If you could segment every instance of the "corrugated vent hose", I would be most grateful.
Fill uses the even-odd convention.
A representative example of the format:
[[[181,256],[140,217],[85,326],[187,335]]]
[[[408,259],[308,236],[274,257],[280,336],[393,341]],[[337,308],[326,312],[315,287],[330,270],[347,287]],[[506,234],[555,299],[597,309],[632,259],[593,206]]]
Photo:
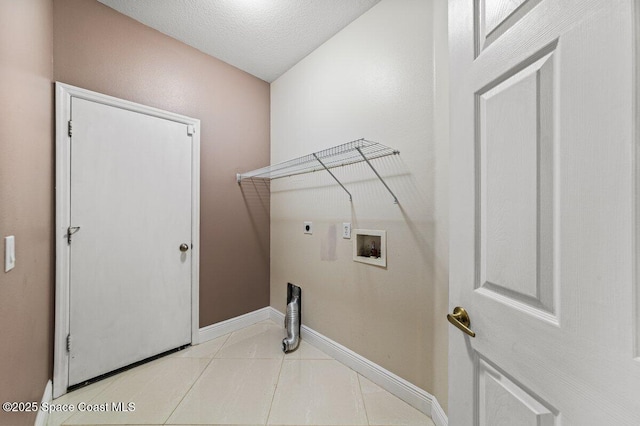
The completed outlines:
[[[300,339],[301,317],[301,288],[290,283],[288,283],[287,292],[287,305],[285,319],[285,326],[287,333],[287,337],[282,340],[282,348],[285,353],[293,351],[299,346]]]

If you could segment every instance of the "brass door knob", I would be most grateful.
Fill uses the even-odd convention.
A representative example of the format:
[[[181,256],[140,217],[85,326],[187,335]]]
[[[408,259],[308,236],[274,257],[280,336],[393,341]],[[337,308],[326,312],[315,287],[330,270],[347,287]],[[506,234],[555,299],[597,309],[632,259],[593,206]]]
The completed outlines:
[[[186,243],[184,243],[179,246],[179,250],[182,252],[184,252],[188,251],[189,247]]]
[[[452,314],[448,314],[447,317],[448,321],[462,331],[472,337],[475,337],[475,332],[470,329],[470,320],[469,316],[467,312],[464,308],[460,307],[455,307]]]

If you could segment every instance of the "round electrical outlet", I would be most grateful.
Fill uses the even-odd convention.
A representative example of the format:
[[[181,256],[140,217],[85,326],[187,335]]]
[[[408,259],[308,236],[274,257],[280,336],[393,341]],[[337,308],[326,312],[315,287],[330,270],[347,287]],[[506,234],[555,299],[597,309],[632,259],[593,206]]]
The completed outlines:
[[[303,232],[306,234],[311,234],[313,233],[312,222],[304,222],[303,225]]]

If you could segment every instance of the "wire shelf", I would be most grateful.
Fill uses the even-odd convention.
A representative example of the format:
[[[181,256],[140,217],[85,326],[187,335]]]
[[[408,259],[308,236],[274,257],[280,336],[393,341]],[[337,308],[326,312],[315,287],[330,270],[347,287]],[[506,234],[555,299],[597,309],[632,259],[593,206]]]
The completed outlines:
[[[330,148],[311,154],[251,171],[244,173],[238,174],[238,182],[248,178],[267,179],[275,179],[323,170],[326,170],[318,160],[319,159],[329,169],[354,164],[365,161],[365,157],[369,160],[384,157],[390,155],[396,155],[400,152],[382,144],[362,139],[353,141]]]
[[[237,182],[247,179],[257,179],[270,180],[325,170],[332,176],[349,195],[351,200],[351,194],[329,169],[364,162],[368,164],[393,196],[397,204],[397,198],[393,194],[382,178],[371,164],[370,160],[399,154],[399,151],[379,143],[363,139],[359,139],[304,156],[240,174],[237,174]]]

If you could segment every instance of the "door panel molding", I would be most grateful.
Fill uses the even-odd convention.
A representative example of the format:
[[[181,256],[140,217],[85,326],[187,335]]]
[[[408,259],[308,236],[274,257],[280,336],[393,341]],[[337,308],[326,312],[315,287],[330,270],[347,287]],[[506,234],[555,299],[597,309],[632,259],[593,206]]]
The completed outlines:
[[[541,0],[476,0],[474,4],[476,49],[475,56],[478,57],[480,53],[499,38],[503,34],[512,27],[531,10],[540,3]]]
[[[476,364],[476,375],[475,380],[478,396],[478,412],[479,426],[488,426],[512,424],[538,426],[557,426],[561,414],[556,409],[490,362],[479,355]],[[509,417],[504,416],[508,413]]]
[[[68,385],[69,358],[67,350],[67,339],[70,321],[69,313],[70,307],[69,291],[70,283],[69,257],[70,247],[67,241],[67,228],[70,224],[70,192],[71,177],[70,140],[68,124],[71,119],[71,98],[81,99],[184,124],[193,128],[192,140],[191,223],[192,258],[191,271],[191,343],[197,345],[199,332],[199,284],[200,178],[200,120],[131,102],[62,83],[56,81],[56,226],[55,230],[56,268],[55,279],[56,283],[55,304],[53,395],[56,398],[66,393]]]
[[[449,423],[466,425],[497,424],[636,424],[640,414],[640,373],[640,261],[637,249],[640,239],[640,94],[638,90],[640,61],[639,6],[633,0],[593,0],[578,2],[503,0],[449,0],[450,94],[450,311],[461,305],[469,314],[474,339],[452,326],[449,333]],[[479,48],[477,15],[482,4],[491,6],[489,28],[494,39]]]
[[[555,158],[557,109],[555,91],[555,57],[558,44],[556,40],[475,93],[475,104],[476,239],[476,289],[484,288],[484,292],[496,293],[521,305],[528,305],[530,312],[538,312],[540,317],[558,323],[557,313],[559,290],[554,265],[558,262],[555,246],[557,227],[554,222],[557,204],[555,200],[554,186],[558,173]],[[508,160],[510,155],[521,159],[517,164]]]

